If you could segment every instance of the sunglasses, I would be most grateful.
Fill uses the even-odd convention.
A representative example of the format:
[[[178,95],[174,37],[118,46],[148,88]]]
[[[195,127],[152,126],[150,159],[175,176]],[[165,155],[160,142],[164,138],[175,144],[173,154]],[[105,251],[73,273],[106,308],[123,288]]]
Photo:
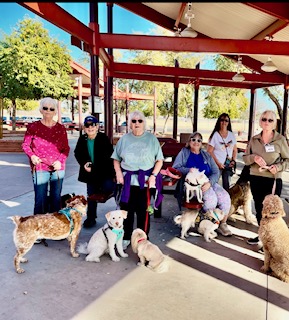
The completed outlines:
[[[202,141],[202,139],[196,138],[190,138],[190,141],[194,142],[198,142],[201,143]]]
[[[90,126],[94,126],[92,127],[97,126],[97,123],[88,122],[83,125],[87,128],[89,128]]]
[[[266,121],[270,123],[271,123],[275,120],[271,119],[263,118],[262,119],[261,118],[262,122],[266,122]]]
[[[221,122],[225,122],[229,123],[229,120],[227,119],[220,119]]]
[[[135,124],[135,123],[139,122],[137,123],[143,123],[143,120],[141,119],[134,119],[130,121]]]
[[[45,111],[48,111],[49,110],[53,112],[54,110],[55,112],[55,108],[49,108],[45,106],[41,108]]]

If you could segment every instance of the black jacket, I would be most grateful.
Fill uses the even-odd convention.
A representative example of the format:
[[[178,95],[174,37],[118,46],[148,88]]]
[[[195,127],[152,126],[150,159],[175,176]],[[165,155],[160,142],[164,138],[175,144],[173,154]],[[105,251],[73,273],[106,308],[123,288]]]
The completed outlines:
[[[88,162],[92,162],[90,156],[88,152],[87,142],[88,138],[87,134],[80,136],[77,142],[74,152],[75,157],[80,166],[78,180],[85,183],[94,184],[97,186],[101,186],[104,180],[109,179],[115,179],[115,173],[113,165],[113,160],[111,157],[113,150],[113,146],[106,134],[99,131],[94,142],[94,163],[91,168],[93,168],[89,174],[84,168],[84,164]]]

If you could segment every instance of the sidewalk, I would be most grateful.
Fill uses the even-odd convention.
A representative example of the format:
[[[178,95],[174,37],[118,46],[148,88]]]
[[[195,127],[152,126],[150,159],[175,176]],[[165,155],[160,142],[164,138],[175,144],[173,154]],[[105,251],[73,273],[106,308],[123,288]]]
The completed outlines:
[[[169,273],[156,274],[146,268],[136,266],[138,259],[129,246],[127,251],[129,258],[121,258],[121,262],[112,262],[109,256],[103,256],[100,263],[88,263],[83,255],[76,259],[70,256],[67,241],[55,241],[47,240],[48,246],[34,245],[27,256],[30,262],[23,264],[25,274],[17,274],[14,269],[13,262],[15,251],[12,235],[14,224],[7,217],[11,215],[30,215],[33,210],[33,200],[34,196],[30,172],[26,155],[22,154],[0,153],[0,172],[2,185],[0,189],[0,266],[1,284],[0,299],[1,303],[0,320],[93,320],[151,320],[180,320],[201,320],[205,319],[224,320],[289,320],[289,285],[260,272],[263,261],[263,255],[259,253],[257,246],[251,246],[246,243],[247,238],[257,235],[257,225],[249,225],[245,223],[243,217],[238,215],[236,223],[228,222],[234,236],[227,238],[220,236],[210,243],[205,243],[204,238],[195,233],[185,241],[179,238],[180,228],[174,225],[173,216],[179,213],[175,198],[171,195],[165,195],[162,208],[162,218],[151,218],[150,240],[159,246],[163,252],[171,258]],[[85,185],[77,181],[78,167],[73,155],[77,134],[70,135],[71,152],[67,162],[67,169],[63,187],[63,193],[86,194]],[[97,224],[93,229],[82,229],[79,242],[88,241],[94,232],[105,223],[104,213],[117,208],[113,198],[106,203],[99,205]],[[288,195],[289,180],[287,172],[283,190],[284,197]],[[289,205],[285,202],[286,220],[288,222]],[[238,161],[238,169],[243,165]]]

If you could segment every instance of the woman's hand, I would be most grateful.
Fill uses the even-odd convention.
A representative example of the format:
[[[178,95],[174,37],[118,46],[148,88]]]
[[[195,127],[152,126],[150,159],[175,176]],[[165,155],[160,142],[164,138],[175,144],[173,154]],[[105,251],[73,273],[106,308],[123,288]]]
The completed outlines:
[[[116,172],[116,180],[117,184],[124,184],[124,179],[123,174],[121,170],[120,170]]]
[[[42,161],[38,156],[34,155],[32,155],[31,158],[31,162],[35,165],[36,165],[42,162]]]
[[[201,188],[202,192],[206,192],[211,186],[211,183],[209,182],[207,182],[203,184]]]
[[[56,170],[60,170],[61,168],[61,162],[58,160],[56,160],[56,161],[52,163],[52,165],[55,171]]]
[[[267,169],[274,175],[278,172],[277,167],[276,165],[272,165]]]
[[[92,163],[91,162],[87,162],[84,166],[84,169],[87,170],[85,171],[90,173],[91,171],[91,167]]]
[[[264,159],[260,156],[256,155],[254,158],[255,163],[256,163],[261,167],[263,167],[267,165]]]
[[[148,180],[148,187],[151,188],[155,188],[156,186],[156,177],[152,175],[151,174]]]

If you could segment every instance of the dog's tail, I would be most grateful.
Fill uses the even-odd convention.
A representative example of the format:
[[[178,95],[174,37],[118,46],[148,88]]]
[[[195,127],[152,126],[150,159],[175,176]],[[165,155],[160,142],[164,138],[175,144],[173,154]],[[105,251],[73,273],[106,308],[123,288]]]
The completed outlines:
[[[76,251],[79,253],[83,254],[87,254],[89,253],[87,249],[88,244],[86,241],[85,243],[81,243],[77,245],[77,247]]]
[[[164,256],[164,258],[162,262],[156,267],[154,269],[155,272],[158,273],[164,273],[169,271],[170,262],[172,258],[168,257],[169,256]]]
[[[20,221],[21,217],[19,216],[10,216],[8,217],[7,218],[7,219],[11,219],[14,223],[17,227],[20,223]]]
[[[175,224],[180,225],[181,223],[181,221],[182,215],[178,215],[173,218],[175,223]]]

